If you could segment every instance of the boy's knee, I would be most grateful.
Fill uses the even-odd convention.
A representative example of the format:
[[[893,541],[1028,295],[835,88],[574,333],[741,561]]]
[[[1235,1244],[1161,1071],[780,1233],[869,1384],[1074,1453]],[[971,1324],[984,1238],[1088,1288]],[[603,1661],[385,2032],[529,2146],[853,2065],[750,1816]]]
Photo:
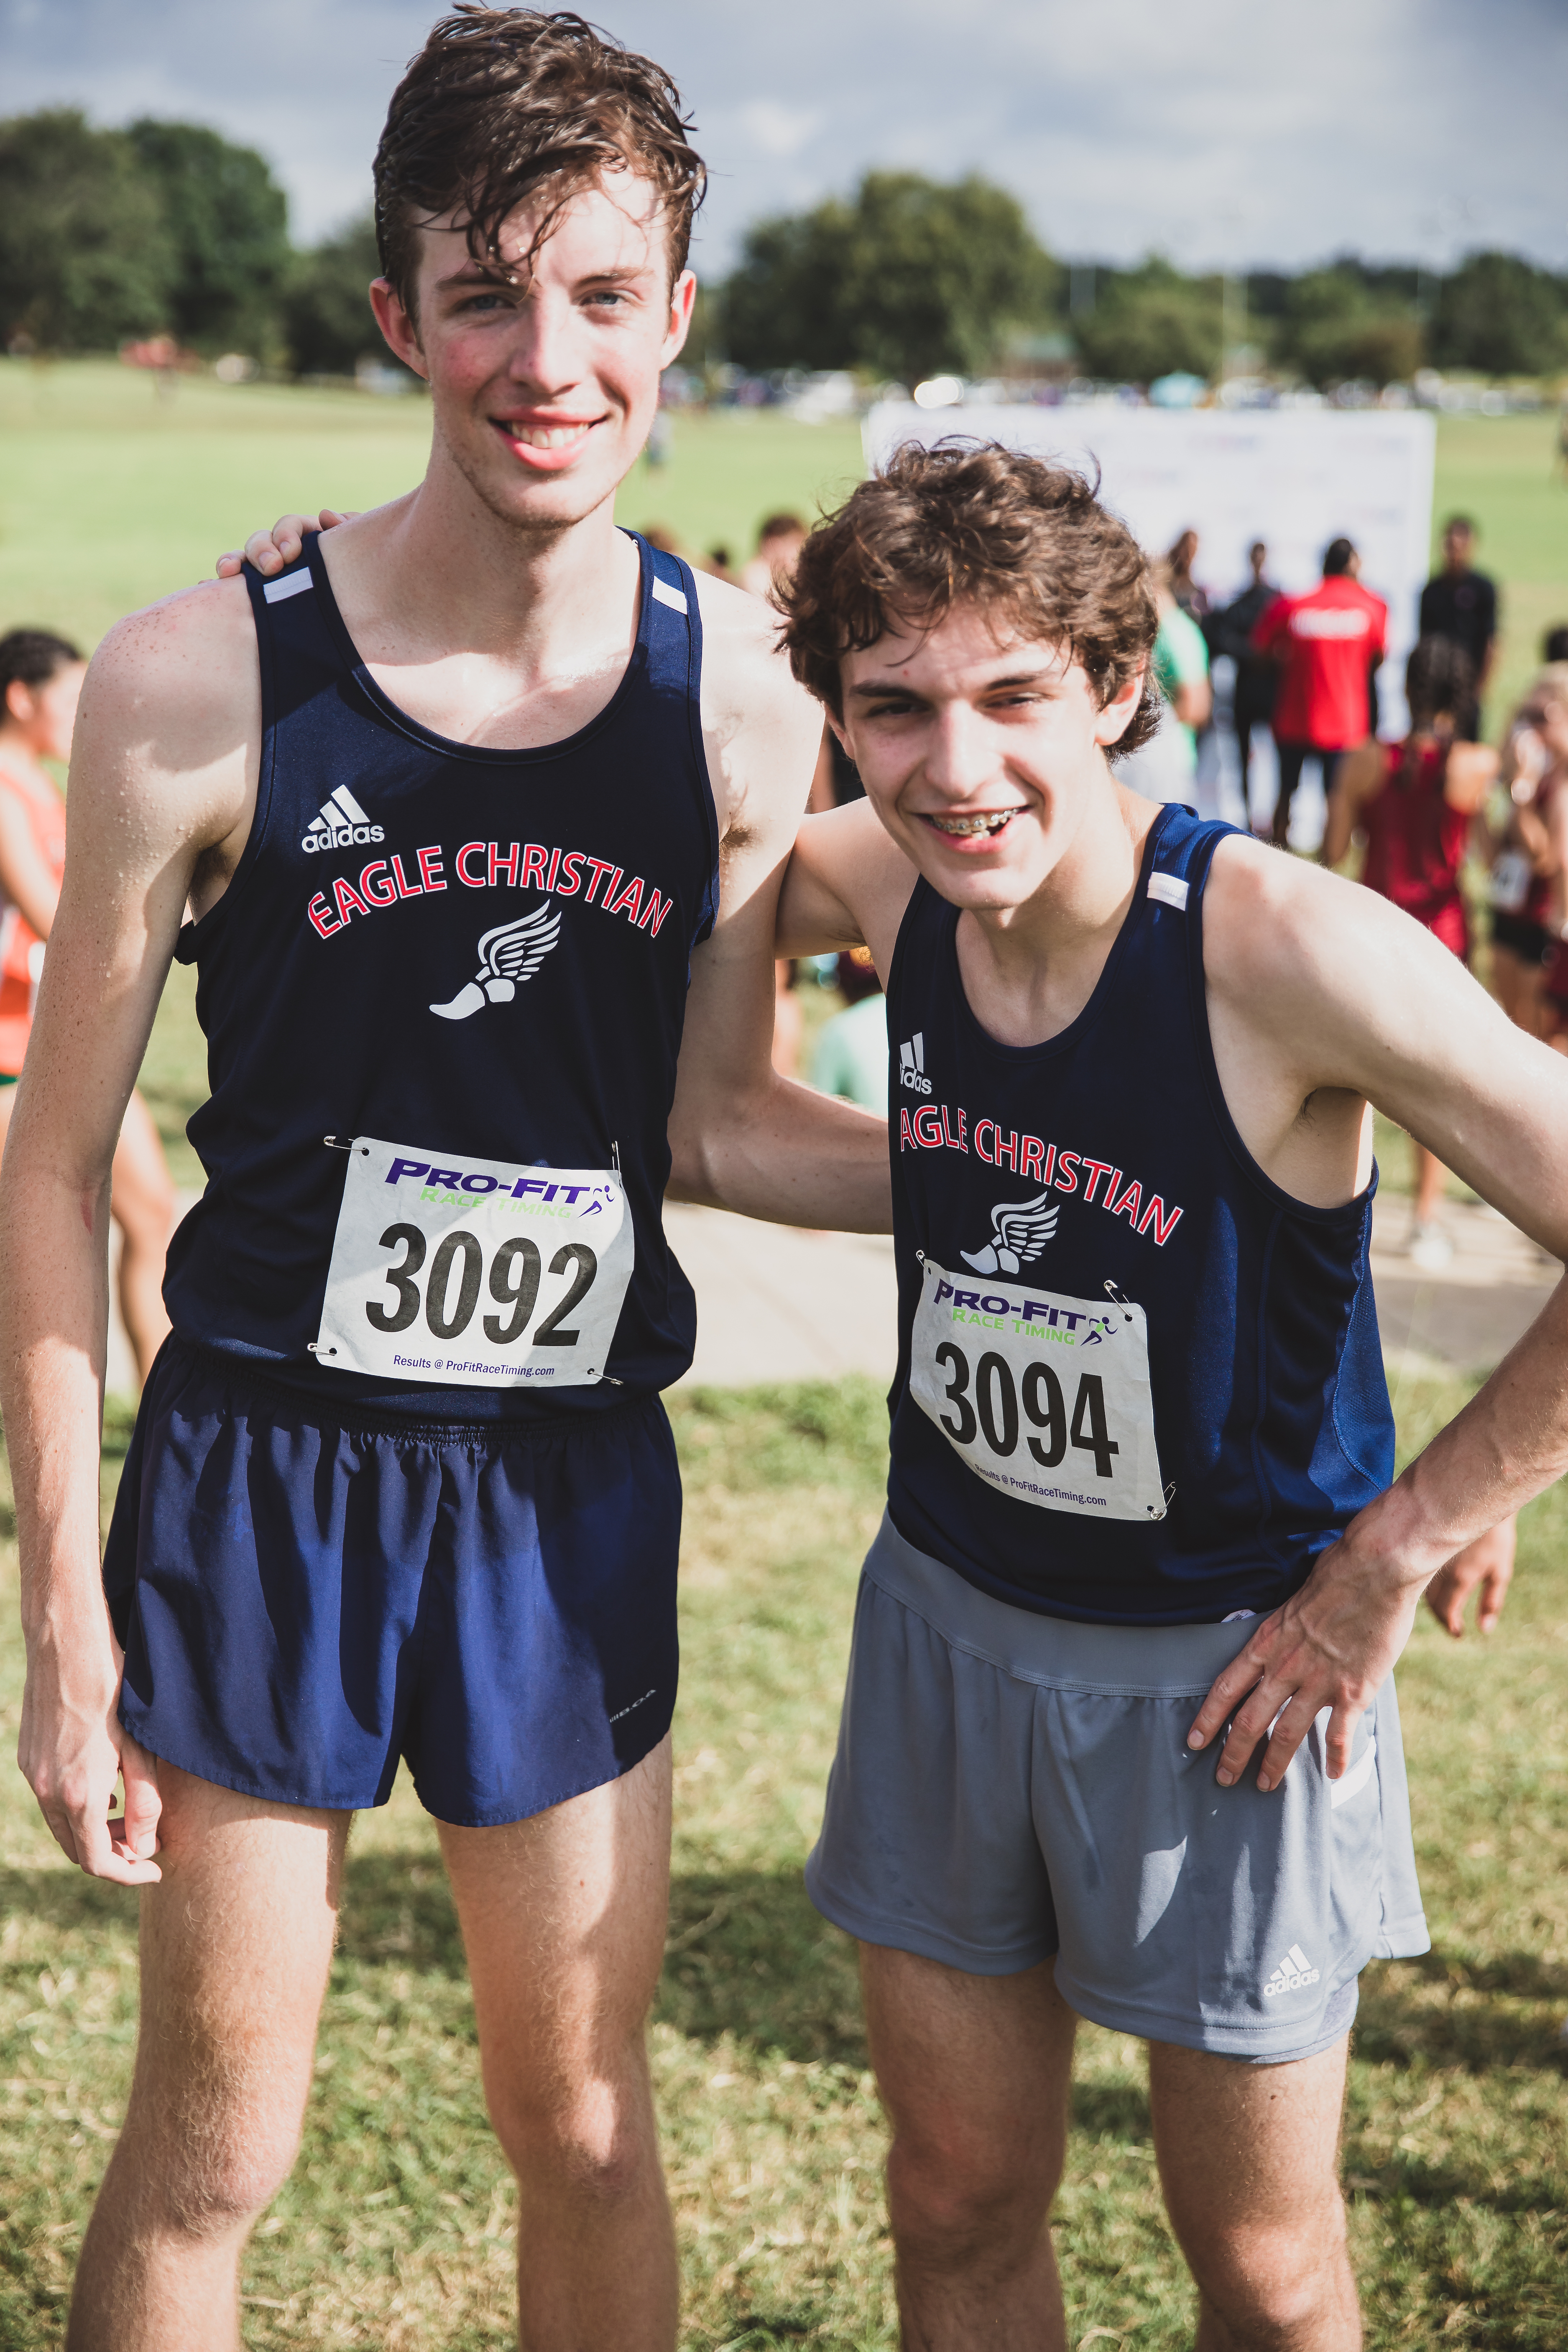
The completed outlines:
[[[640,2192],[654,2147],[646,2076],[634,2073],[621,2078],[598,2077],[546,2092],[531,2092],[528,2085],[510,2084],[490,2091],[491,2119],[505,2154],[521,2181],[549,2179],[594,2202],[613,2205]]]
[[[298,2126],[268,2126],[264,2120],[241,2116],[229,2117],[205,2131],[189,2131],[165,2156],[144,2187],[162,2208],[164,2225],[183,2237],[197,2240],[227,2238],[248,2229],[271,2201],[287,2179],[298,2152],[300,2135]]]
[[[1191,2261],[1203,2300],[1229,2331],[1228,2340],[1265,2352],[1316,2339],[1312,2334],[1353,2292],[1347,2264],[1343,2205],[1336,2190],[1307,2205],[1289,2224],[1237,2225],[1215,2231]]]
[[[1059,2154],[1047,2148],[1024,2149],[1015,2141],[990,2140],[966,2128],[933,2120],[920,2131],[897,2131],[889,2158],[888,2180],[890,2216],[901,2246],[918,2253],[922,2248],[940,2259],[961,2261],[980,2251],[1034,2241],[1055,2192],[1061,2168]]]

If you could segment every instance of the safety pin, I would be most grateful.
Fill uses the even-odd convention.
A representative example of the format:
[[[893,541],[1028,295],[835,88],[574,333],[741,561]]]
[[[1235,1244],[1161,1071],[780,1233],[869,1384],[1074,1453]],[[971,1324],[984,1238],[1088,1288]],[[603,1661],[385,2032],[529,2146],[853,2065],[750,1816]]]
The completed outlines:
[[[357,1148],[362,1156],[368,1156],[368,1147],[357,1147],[353,1139],[345,1139],[328,1134],[322,1139],[326,1147],[352,1154]]]

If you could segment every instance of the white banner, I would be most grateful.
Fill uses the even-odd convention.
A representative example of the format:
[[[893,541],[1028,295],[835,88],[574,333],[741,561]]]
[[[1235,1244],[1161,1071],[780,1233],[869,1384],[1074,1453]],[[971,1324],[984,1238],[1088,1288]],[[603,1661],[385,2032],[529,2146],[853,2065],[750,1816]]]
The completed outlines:
[[[1416,634],[1418,597],[1430,571],[1435,419],[1421,411],[1224,410],[1164,411],[1150,408],[999,406],[924,410],[910,404],[879,404],[864,421],[864,445],[868,466],[879,465],[902,442],[935,443],[950,436],[994,441],[1100,474],[1103,498],[1151,554],[1163,554],[1188,527],[1201,538],[1195,576],[1219,604],[1248,583],[1247,548],[1259,539],[1268,547],[1268,577],[1287,592],[1299,593],[1317,584],[1323,549],[1337,536],[1348,536],[1361,552],[1363,583],[1390,605],[1390,656],[1379,679],[1384,734],[1397,732],[1404,721],[1403,666]]]

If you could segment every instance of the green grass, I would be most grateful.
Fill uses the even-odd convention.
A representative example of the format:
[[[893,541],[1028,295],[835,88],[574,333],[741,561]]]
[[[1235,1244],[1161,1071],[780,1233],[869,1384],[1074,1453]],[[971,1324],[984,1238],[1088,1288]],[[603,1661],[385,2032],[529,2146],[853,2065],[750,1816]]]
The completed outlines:
[[[121,614],[212,573],[216,556],[285,510],[314,511],[325,503],[353,509],[381,503],[412,488],[423,474],[429,446],[430,408],[421,394],[381,401],[354,393],[264,386],[223,387],[207,378],[182,382],[171,399],[158,398],[147,376],[104,361],[45,365],[0,356],[0,630],[28,621],[64,631],[89,648]],[[718,541],[748,556],[763,514],[785,507],[811,515],[821,498],[834,503],[851,488],[862,466],[858,425],[802,426],[776,413],[731,413],[675,421],[671,460],[657,471],[639,462],[619,497],[618,519],[634,527],[663,522],[698,556]]]
[[[867,2063],[850,1947],[811,1911],[800,1884],[829,1762],[858,1561],[879,1514],[885,1423],[870,1384],[678,1395],[673,1411],[688,1481],[670,1952],[651,2031],[654,2069],[682,2252],[686,2347],[801,2346],[889,2352],[894,2339],[879,2177],[884,2138]],[[1371,2344],[1379,2352],[1437,2344],[1552,2352],[1568,2339],[1568,1827],[1560,1799],[1568,1750],[1568,1601],[1561,1580],[1568,1499],[1558,1488],[1528,1513],[1516,1591],[1499,1635],[1458,1648],[1423,1622],[1400,1672],[1418,1850],[1435,1950],[1426,1958],[1368,1969],[1352,2067],[1343,2164]],[[246,2338],[253,2346],[467,2352],[509,2344],[516,2200],[486,2126],[460,1944],[429,1824],[404,1789],[355,1829],[304,2151],[245,2260]],[[17,1777],[0,1794],[0,2343],[22,2352],[59,2343],[69,2269],[127,2094],[135,2005],[134,1897],[83,1881],[57,1855]],[[1191,2342],[1191,2294],[1157,2200],[1142,2049],[1120,2034],[1083,2030],[1068,2179],[1055,2215],[1075,2347],[1097,2327],[1147,2352],[1175,2352]],[[1407,1454],[1458,1407],[1464,1387],[1406,1381],[1400,1419]],[[9,1601],[0,1633],[0,1743],[15,1738],[21,1650]],[[125,1441],[122,1417],[110,1430],[106,1490]]]

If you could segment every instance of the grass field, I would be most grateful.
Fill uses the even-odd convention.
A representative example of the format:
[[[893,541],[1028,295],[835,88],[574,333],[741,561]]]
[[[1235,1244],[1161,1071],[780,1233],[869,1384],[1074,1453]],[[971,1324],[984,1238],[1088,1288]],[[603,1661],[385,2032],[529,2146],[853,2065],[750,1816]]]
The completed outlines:
[[[868,1384],[830,1389],[678,1396],[675,1415],[688,1481],[674,1894],[668,1959],[653,2031],[654,2066],[681,2242],[690,2352],[805,2345],[885,2352],[894,2344],[879,2176],[882,2147],[847,1944],[811,1912],[800,1885],[832,1742],[857,1567],[879,1510],[885,1418]],[[1557,1490],[1529,1515],[1521,1579],[1503,1629],[1482,1652],[1421,1626],[1400,1673],[1420,1860],[1435,1948],[1428,1958],[1368,1969],[1352,2062],[1344,2163],[1372,2346],[1560,2348],[1568,2339],[1568,1830],[1561,1798],[1568,1746],[1568,1602],[1561,1570],[1568,1504]],[[428,1823],[405,1790],[356,1828],[304,2151],[247,2257],[245,2326],[251,2346],[467,2352],[510,2343],[515,2197],[486,2128],[459,1940]],[[58,2344],[74,2251],[123,2105],[132,2051],[136,1969],[133,1896],[85,1881],[58,1858],[16,1777],[0,1799],[0,2343],[15,2352]],[[1155,2193],[1142,2050],[1118,2034],[1083,2032],[1068,2179],[1055,2220],[1070,2300],[1070,2341],[1173,2352],[1190,2342],[1190,2295]],[[1405,1381],[1401,1401],[1405,1446],[1418,1444],[1463,1392]],[[0,1744],[15,1738],[21,1655],[8,1594],[0,1633]],[[122,1422],[110,1429],[106,1486],[125,1442]]]
[[[830,1390],[677,1396],[674,1413],[688,1480],[675,1879],[669,1958],[654,2027],[654,2063],[681,2240],[691,2352],[809,2343],[863,2352],[894,2343],[879,2177],[882,2144],[848,1947],[809,1910],[800,1883],[831,1748],[857,1566],[879,1509],[886,1426],[879,1398],[850,1381]],[[1457,1649],[1424,1622],[1400,1675],[1433,1955],[1367,1972],[1354,2051],[1344,2160],[1372,2344],[1558,2348],[1568,2342],[1568,1822],[1561,1799],[1568,1754],[1568,1497],[1557,1489],[1527,1516],[1520,1582],[1500,1635]],[[460,1946],[427,1822],[404,1790],[356,1830],[305,2150],[246,2261],[245,2333],[252,2346],[473,2348],[510,2343],[515,2197],[485,2126]],[[429,425],[423,402],[184,383],[168,404],[123,370],[0,362],[0,626],[37,619],[94,641],[122,610],[208,572],[216,552],[288,504],[373,503],[417,478]],[[59,2342],[70,2264],[125,2097],[135,2028],[134,1898],[82,1880],[56,1853],[18,1778],[0,1777],[0,2347],[27,2352]],[[1071,2341],[1170,2352],[1190,2341],[1190,2298],[1155,2194],[1141,2052],[1122,2037],[1084,2032],[1068,2181],[1055,2221],[1071,2301]],[[699,551],[718,538],[744,548],[763,511],[835,496],[858,470],[855,433],[754,415],[678,421],[671,463],[623,493],[624,520],[665,522]],[[1540,626],[1568,613],[1568,493],[1549,484],[1549,421],[1443,419],[1436,505],[1474,510],[1508,600],[1504,686],[1528,670]],[[174,974],[142,1076],[183,1181],[197,1173],[180,1129],[205,1089],[187,974]],[[13,1528],[0,1496],[0,1756],[12,1748],[20,1691]],[[1402,1444],[1416,1448],[1465,1391],[1406,1378],[1400,1388]],[[105,1488],[117,1477],[128,1424],[110,1414]]]

